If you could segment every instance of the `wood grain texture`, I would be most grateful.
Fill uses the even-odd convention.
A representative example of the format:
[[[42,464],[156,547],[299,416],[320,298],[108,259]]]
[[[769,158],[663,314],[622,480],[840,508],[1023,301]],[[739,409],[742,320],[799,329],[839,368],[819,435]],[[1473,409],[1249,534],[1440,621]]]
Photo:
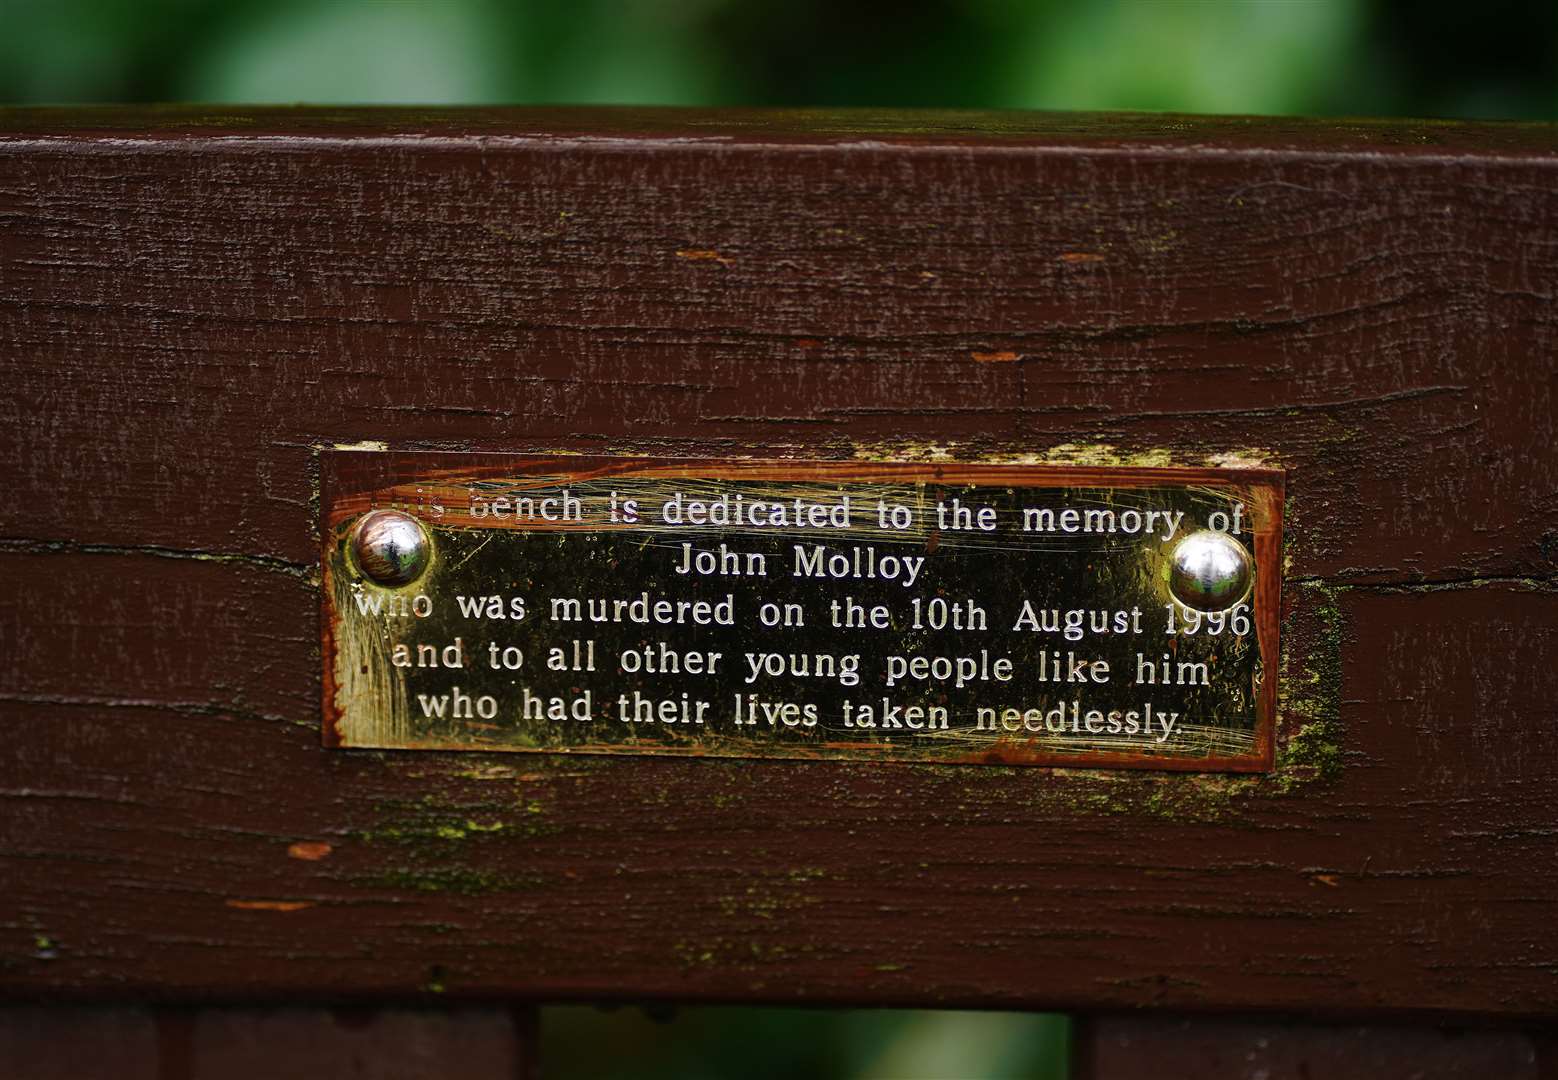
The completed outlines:
[[[1184,1080],[1371,1080],[1383,1077],[1410,1077],[1414,1080],[1546,1080],[1558,1066],[1550,1039],[1538,1033],[1408,1027],[1347,1027],[1201,1018],[1189,1020],[1122,1016],[1097,1018],[1081,1026],[1075,1037],[1074,1064],[1075,1080],[1132,1080],[1144,1076],[1164,1076]]]
[[[1304,1009],[1336,1017],[1558,1015],[1555,705],[1558,695],[1558,453],[1554,453],[1558,155],[1550,127],[927,115],[575,112],[23,112],[0,113],[0,451],[6,463],[0,602],[0,993],[10,997],[530,996],[1083,1008]],[[963,458],[1203,465],[1234,457],[1287,470],[1288,524],[1277,772],[1267,779],[682,760],[529,760],[320,750],[316,464],[320,448],[363,441],[395,448],[824,458]]]
[[[0,1074],[29,1080],[79,1080],[84,1077],[113,1077],[117,1080],[265,1080],[282,1077],[382,1080],[440,1080],[454,1073],[472,1080],[531,1080],[536,1074],[537,1023],[533,1011],[478,1008],[444,1010],[279,1008],[275,1009],[31,1008],[0,1008]]]

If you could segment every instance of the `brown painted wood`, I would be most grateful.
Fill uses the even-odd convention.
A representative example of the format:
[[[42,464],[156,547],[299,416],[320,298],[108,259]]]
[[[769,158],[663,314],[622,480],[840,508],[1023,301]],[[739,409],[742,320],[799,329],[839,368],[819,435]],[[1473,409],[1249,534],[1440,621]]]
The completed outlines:
[[[0,1075],[31,1080],[79,1080],[84,1077],[113,1077],[117,1080],[240,1080],[281,1077],[362,1078],[366,1080],[440,1080],[454,1074],[474,1080],[528,1080],[536,1075],[537,1024],[533,1011],[478,1008],[444,1010],[279,1008],[275,1009],[63,1008],[0,1008]]]
[[[1131,1080],[1148,1075],[1187,1080],[1375,1080],[1382,1077],[1410,1077],[1414,1080],[1544,1080],[1558,1072],[1549,1038],[1527,1032],[1376,1026],[1332,1026],[1268,1021],[1120,1016],[1095,1018],[1077,1025],[1072,1036],[1075,1080]]]
[[[1292,1009],[1337,1016],[1550,1017],[1558,1013],[1555,702],[1558,698],[1558,455],[1554,451],[1558,163],[1551,127],[1221,120],[640,112],[21,112],[0,112],[0,453],[5,463],[0,600],[0,993],[13,998],[379,998],[421,993],[1081,1008]],[[320,448],[366,440],[396,447],[730,457],[1027,459],[1208,465],[1230,456],[1286,470],[1289,509],[1276,773],[1264,778],[664,760],[542,760],[321,750],[316,465]]]

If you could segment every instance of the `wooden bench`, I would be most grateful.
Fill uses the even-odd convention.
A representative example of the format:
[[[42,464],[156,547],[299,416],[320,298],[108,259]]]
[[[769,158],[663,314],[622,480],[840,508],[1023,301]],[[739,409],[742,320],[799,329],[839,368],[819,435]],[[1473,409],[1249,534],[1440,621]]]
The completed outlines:
[[[15,1006],[509,1005],[604,1000],[1062,1010],[1082,1015],[1079,1068],[1115,1078],[1148,1055],[1183,1075],[1229,1075],[1195,1056],[1263,1037],[1333,1058],[1324,1075],[1364,1075],[1369,1053],[1509,1075],[1554,1075],[1545,1026],[1558,1014],[1558,594],[1558,307],[1558,141],[1551,126],[1074,115],[639,110],[173,110],[0,110],[0,459],[5,462],[0,596],[1,994]],[[365,443],[389,448],[718,457],[1192,464],[1257,460],[1287,473],[1276,767],[1255,775],[807,762],[341,751],[320,747],[319,454]],[[93,1012],[145,1055],[189,1053],[190,1013]],[[14,1012],[7,1046],[67,1045],[91,1025]],[[465,1045],[460,1015],[422,1014],[420,1022]]]

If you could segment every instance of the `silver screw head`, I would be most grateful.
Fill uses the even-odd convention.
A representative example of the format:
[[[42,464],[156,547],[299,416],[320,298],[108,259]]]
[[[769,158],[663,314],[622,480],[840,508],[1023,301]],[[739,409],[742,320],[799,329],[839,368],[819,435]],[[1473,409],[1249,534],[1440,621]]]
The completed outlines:
[[[1183,606],[1202,611],[1219,611],[1231,607],[1244,599],[1250,590],[1254,562],[1245,547],[1231,535],[1213,530],[1198,530],[1185,537],[1174,548],[1171,559],[1169,579],[1169,591]]]
[[[356,565],[364,575],[380,585],[395,587],[408,584],[420,577],[430,561],[431,542],[421,523],[409,514],[395,510],[376,510],[364,515],[355,527],[351,543]]]

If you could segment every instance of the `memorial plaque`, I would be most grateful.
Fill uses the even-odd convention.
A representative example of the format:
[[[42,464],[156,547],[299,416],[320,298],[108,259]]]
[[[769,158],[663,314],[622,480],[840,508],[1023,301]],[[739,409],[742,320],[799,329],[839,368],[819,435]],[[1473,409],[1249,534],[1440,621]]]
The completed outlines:
[[[1282,473],[1273,470],[924,463],[664,460],[342,450],[323,455],[324,741],[342,747],[797,758],[1256,771],[1271,765],[1281,556]]]

